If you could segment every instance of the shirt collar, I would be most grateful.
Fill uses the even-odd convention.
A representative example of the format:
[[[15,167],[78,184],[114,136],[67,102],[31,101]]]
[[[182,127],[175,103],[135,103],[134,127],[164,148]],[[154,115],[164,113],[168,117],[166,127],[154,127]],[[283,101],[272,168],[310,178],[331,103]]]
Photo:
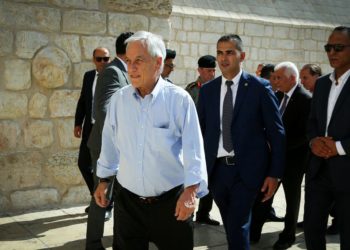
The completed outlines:
[[[159,93],[168,83],[164,80],[163,80],[161,76],[160,76],[154,88],[150,94],[149,95],[153,100],[157,97]],[[133,87],[134,91],[133,92],[134,97],[140,97],[140,96],[137,89]]]
[[[240,79],[242,75],[243,71],[241,68],[239,72],[233,79],[226,79],[222,74],[222,82],[225,86],[225,82],[228,81],[233,81],[233,86],[236,85],[238,85]]]
[[[120,57],[116,56],[116,57],[123,65],[127,73],[128,70],[127,65]]]
[[[291,90],[286,93],[283,93],[289,97],[287,98],[290,98],[294,92],[296,88],[298,85],[298,83],[297,83],[290,89]]]
[[[338,78],[338,84],[340,85],[345,84],[345,83],[348,79],[350,75],[350,69],[348,69],[343,75]],[[329,78],[332,82],[332,84],[335,84],[337,82],[335,78],[335,71],[333,71]]]

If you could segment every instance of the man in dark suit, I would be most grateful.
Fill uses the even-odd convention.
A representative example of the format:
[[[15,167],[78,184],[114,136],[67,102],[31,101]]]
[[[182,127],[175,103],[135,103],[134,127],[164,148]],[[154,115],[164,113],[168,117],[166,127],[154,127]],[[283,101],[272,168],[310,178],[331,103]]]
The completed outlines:
[[[95,65],[95,69],[87,72],[84,75],[82,88],[79,100],[78,101],[76,109],[75,118],[74,136],[78,138],[82,138],[80,146],[78,161],[79,169],[88,187],[90,194],[93,195],[94,190],[94,186],[93,173],[90,153],[87,144],[88,139],[93,125],[95,120],[92,117],[92,104],[98,75],[109,61],[110,56],[107,48],[97,47],[93,52],[93,58],[92,60]],[[88,212],[88,208],[86,208],[85,212]]]
[[[209,187],[219,208],[227,235],[229,250],[249,249],[249,232],[251,208],[257,194],[260,190],[265,192],[264,200],[269,199],[275,191],[278,182],[278,178],[282,177],[284,164],[284,151],[285,143],[284,130],[279,112],[276,98],[268,82],[242,71],[241,64],[245,57],[241,38],[237,35],[232,34],[221,37],[217,43],[217,59],[222,75],[202,86],[199,97],[198,111],[204,142],[209,182]]]
[[[311,105],[308,133],[312,153],[310,162],[306,177],[304,225],[305,238],[307,249],[312,250],[326,250],[326,242],[325,237],[329,211],[334,200],[336,208],[336,215],[339,220],[340,250],[350,249],[350,159],[350,55],[350,27],[345,27],[341,26],[334,29],[328,39],[328,42],[325,46],[330,65],[334,69],[333,73],[329,74],[318,79],[315,88]]]
[[[101,73],[98,79],[95,92],[93,111],[95,122],[88,141],[88,147],[89,147],[92,159],[92,163],[94,174],[94,183],[96,188],[98,184],[98,178],[96,175],[96,166],[99,156],[101,148],[102,131],[106,114],[106,113],[110,98],[117,90],[129,84],[127,73],[127,67],[125,63],[125,57],[126,45],[124,44],[125,40],[133,34],[132,32],[126,32],[119,35],[116,41],[116,52],[117,56],[111,63],[107,65]],[[111,207],[103,208],[97,205],[93,197],[91,200],[87,225],[86,249],[104,249],[101,240],[103,236],[105,216],[108,212],[107,217],[111,215]]]
[[[297,82],[299,78],[298,70],[295,64],[291,62],[283,62],[276,65],[274,73],[276,80],[276,85],[279,91],[283,93],[284,95],[279,108],[281,113],[284,126],[286,133],[286,164],[284,174],[282,179],[282,183],[285,195],[286,205],[285,225],[283,231],[280,233],[279,238],[272,248],[278,250],[287,249],[294,243],[295,239],[296,226],[297,222],[300,204],[301,190],[301,184],[305,170],[306,163],[308,156],[308,142],[306,134],[306,129],[310,108],[311,98],[310,94],[301,87]]]

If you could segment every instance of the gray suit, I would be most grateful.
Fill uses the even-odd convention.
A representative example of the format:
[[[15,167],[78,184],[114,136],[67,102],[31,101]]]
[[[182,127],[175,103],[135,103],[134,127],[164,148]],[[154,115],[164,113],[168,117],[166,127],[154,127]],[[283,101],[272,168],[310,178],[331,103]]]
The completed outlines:
[[[100,153],[103,127],[108,105],[111,97],[117,90],[129,84],[129,82],[125,67],[121,61],[116,57],[111,63],[109,63],[99,75],[96,86],[94,100],[93,113],[95,120],[88,142],[88,147],[89,147],[92,160],[92,164],[94,173],[94,183],[96,188],[98,184],[98,179],[96,175],[96,164]],[[86,244],[86,249],[104,249],[101,240],[103,236],[105,215],[106,208],[102,208],[97,205],[93,197],[92,197],[90,205],[87,227]]]

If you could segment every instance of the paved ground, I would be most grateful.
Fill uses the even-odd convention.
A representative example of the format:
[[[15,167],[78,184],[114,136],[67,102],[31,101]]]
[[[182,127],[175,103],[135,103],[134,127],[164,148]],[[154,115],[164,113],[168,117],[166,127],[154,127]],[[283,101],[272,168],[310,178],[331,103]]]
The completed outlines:
[[[35,250],[43,249],[66,250],[83,250],[85,242],[86,223],[87,217],[84,211],[85,206],[77,206],[75,207],[35,211],[27,211],[23,213],[8,213],[4,215],[0,215],[0,250]],[[195,230],[195,250],[203,250],[207,249],[214,250],[225,250],[227,248],[224,230],[222,226],[217,227],[213,226],[196,225]],[[279,233],[283,227],[283,223],[268,222],[264,225],[262,238],[258,244],[252,246],[251,250],[272,249],[273,244],[277,239]],[[285,209],[285,205],[283,195],[283,188],[277,194],[273,203],[278,215],[283,216]],[[113,221],[108,221],[105,226],[105,235],[104,242],[107,249],[111,249],[112,241],[112,229]],[[332,250],[340,249],[338,236],[327,236],[327,249]],[[297,239],[291,250],[302,249],[306,249],[304,242],[304,236],[302,231],[297,232]],[[212,217],[220,221],[220,216],[216,207],[212,210]],[[157,249],[152,245],[149,249],[154,250]]]

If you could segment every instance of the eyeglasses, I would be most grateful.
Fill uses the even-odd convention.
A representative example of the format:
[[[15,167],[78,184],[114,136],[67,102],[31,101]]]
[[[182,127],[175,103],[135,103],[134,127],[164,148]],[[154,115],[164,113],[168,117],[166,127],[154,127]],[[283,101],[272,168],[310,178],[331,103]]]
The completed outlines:
[[[108,62],[110,58],[111,57],[95,57],[95,59],[97,62],[101,62],[103,59],[104,62]]]
[[[325,51],[327,52],[331,52],[332,48],[335,52],[340,52],[344,50],[346,47],[350,47],[350,45],[336,44],[326,44],[324,47]]]
[[[166,66],[170,68],[171,69],[175,68],[177,66],[174,64],[163,64]]]

